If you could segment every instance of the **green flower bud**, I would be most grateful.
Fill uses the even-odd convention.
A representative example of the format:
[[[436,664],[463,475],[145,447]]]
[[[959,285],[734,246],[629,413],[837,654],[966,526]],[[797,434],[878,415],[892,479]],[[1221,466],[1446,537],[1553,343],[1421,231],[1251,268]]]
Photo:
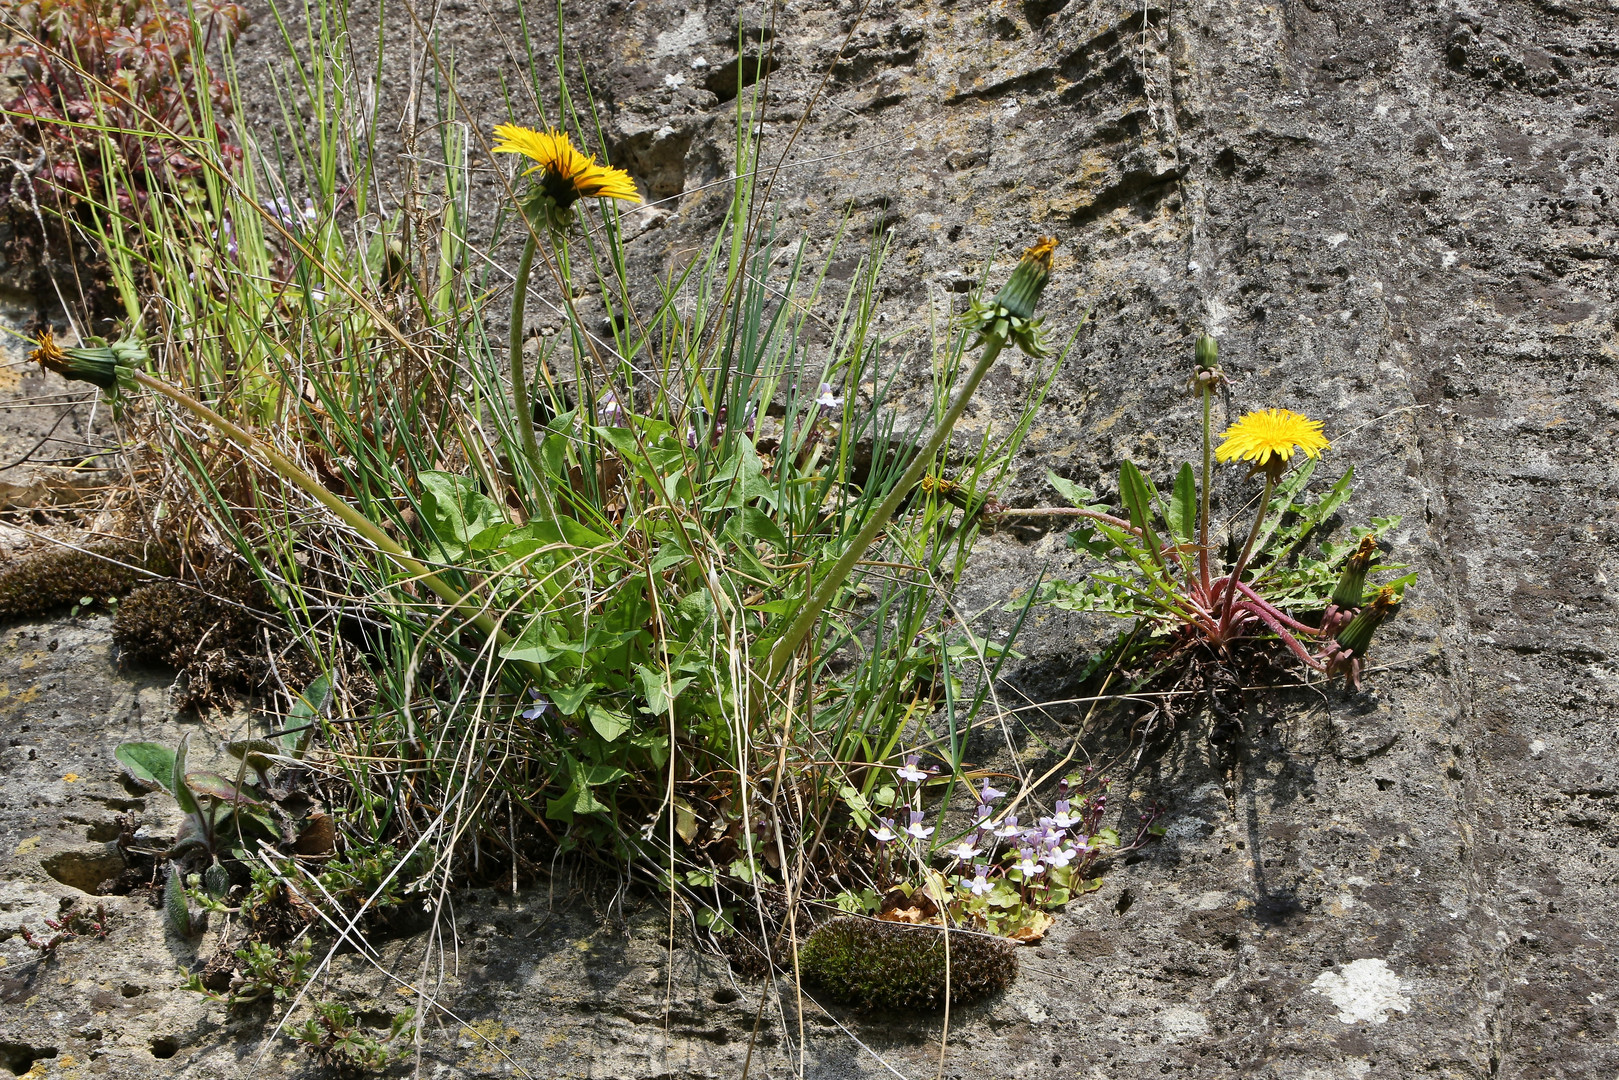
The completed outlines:
[[[1218,347],[1216,339],[1206,334],[1200,334],[1197,338],[1195,344],[1195,358],[1197,366],[1200,371],[1212,371],[1218,369]]]
[[[1340,609],[1359,608],[1364,600],[1365,582],[1368,571],[1378,552],[1377,541],[1373,535],[1363,537],[1357,550],[1348,558],[1331,598],[1330,603]]]
[[[71,380],[86,381],[105,390],[116,391],[119,387],[134,388],[134,370],[144,366],[148,356],[144,346],[132,338],[120,339],[111,343],[63,349],[57,345],[51,332],[46,329],[30,357],[44,368]]]
[[[1009,340],[1029,356],[1039,358],[1048,355],[1041,341],[1040,321],[1033,314],[1052,272],[1052,255],[1058,243],[1055,238],[1045,237],[1026,250],[1006,285],[991,300],[974,302],[963,323],[968,330],[977,330],[983,337],[998,336],[1003,343]]]
[[[1043,237],[1034,245],[1026,250],[1007,283],[991,302],[1005,309],[1009,315],[1022,320],[1031,320],[1052,271],[1053,253],[1059,242],[1053,237]]]
[[[1348,653],[1357,659],[1363,657],[1369,648],[1374,632],[1392,613],[1398,602],[1393,588],[1385,587],[1375,596],[1371,602],[1360,610],[1343,630],[1337,634],[1336,643],[1340,650]]]

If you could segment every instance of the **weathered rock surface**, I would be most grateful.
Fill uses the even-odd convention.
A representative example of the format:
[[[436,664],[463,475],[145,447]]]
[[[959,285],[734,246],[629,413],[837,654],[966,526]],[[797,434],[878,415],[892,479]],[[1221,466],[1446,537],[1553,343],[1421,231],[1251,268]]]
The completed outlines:
[[[1015,493],[1041,501],[1044,469],[1105,486],[1123,456],[1163,471],[1194,448],[1193,404],[1183,390],[1196,331],[1219,335],[1235,410],[1281,404],[1326,420],[1334,465],[1356,466],[1355,515],[1403,513],[1397,546],[1423,577],[1381,639],[1369,692],[1262,696],[1246,718],[1238,764],[1192,729],[1118,788],[1120,802],[1164,804],[1169,835],[1061,918],[1004,999],[953,1013],[944,1074],[963,1077],[1596,1078],[1617,1075],[1615,857],[1619,764],[1615,719],[1619,377],[1619,18],[1603,2],[1154,4],[1050,0],[970,4],[789,4],[738,53],[734,7],[610,1],[572,12],[573,33],[608,115],[614,152],[662,203],[635,244],[639,268],[678,258],[719,211],[736,84],[770,67],[765,159],[787,158],[773,192],[785,227],[822,246],[846,211],[855,233],[890,228],[894,321],[915,323],[1043,232],[1064,240],[1047,310],[1059,332],[1093,314],[1030,439]],[[642,912],[620,925],[542,894],[457,904],[458,958],[423,1053],[425,1076],[734,1077],[792,1075],[799,1061],[796,1004],[758,1014],[763,984],[736,983],[714,962],[662,947],[666,913]],[[68,850],[93,860],[120,789],[110,747],[136,731],[175,735],[158,682],[114,671],[97,622],[7,628],[1,648],[3,927],[42,916],[76,891],[44,868]],[[0,1063],[41,1075],[270,1075],[306,1067],[279,1044],[259,1063],[261,1024],[228,1019],[175,988],[190,948],[164,939],[158,913],[117,900],[109,939],[68,943],[51,965],[35,966],[16,937],[0,943]],[[861,1020],[806,1008],[804,1076],[934,1075],[940,1055],[937,1016]],[[440,49],[454,48],[462,98],[484,130],[505,117],[499,75],[520,84],[514,6],[453,0],[436,9]],[[986,539],[973,598],[982,606],[1026,582],[1061,543]],[[1032,661],[1014,680],[1033,695],[1060,696],[1078,622],[1046,615],[1023,643]],[[374,1009],[407,1003],[363,964],[349,961],[337,985]],[[1029,372],[1009,363],[971,421],[981,431]],[[383,955],[411,979],[424,944],[396,942]],[[1059,714],[1042,730],[1063,747],[1079,726]],[[1102,757],[1125,752],[1115,735],[1084,743]]]

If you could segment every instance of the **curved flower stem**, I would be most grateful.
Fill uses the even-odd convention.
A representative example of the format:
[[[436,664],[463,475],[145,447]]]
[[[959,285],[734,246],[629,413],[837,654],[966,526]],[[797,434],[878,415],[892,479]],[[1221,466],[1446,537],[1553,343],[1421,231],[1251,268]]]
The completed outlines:
[[[445,582],[391,538],[387,533],[328,489],[284,454],[173,385],[138,370],[133,373],[135,381],[181,406],[221,432],[246,450],[262,455],[274,472],[315,499],[361,535],[405,572],[421,582],[482,633],[502,646],[513,640],[483,609],[468,602],[468,596]],[[516,663],[533,679],[545,679],[544,671],[536,664],[520,661]]]
[[[793,621],[771,649],[762,682],[763,687],[773,686],[785,670],[789,661],[879,533],[886,527],[904,499],[916,485],[943,445],[1005,344],[1008,327],[1003,318],[984,331],[984,352],[969,374],[956,398],[930,437],[885,499],[872,514],[814,593],[799,610]]]
[[[537,247],[537,230],[531,225],[520,258],[515,278],[510,320],[509,343],[510,376],[518,428],[529,467],[537,471],[541,468],[538,448],[533,428],[533,410],[525,374],[522,352],[527,288]]]
[[[1079,517],[1092,519],[1104,522],[1139,537],[1143,532],[1127,521],[1112,515],[1083,508],[1069,507],[1033,507],[1021,508],[1013,507],[990,511],[985,511],[984,517],[998,519],[1009,517]]]
[[[1273,616],[1268,609],[1268,605],[1259,605],[1244,603],[1239,606],[1241,610],[1248,612],[1260,618],[1301,661],[1314,670],[1326,671],[1325,665],[1311,656],[1303,647]]]
[[[1230,584],[1227,589],[1224,606],[1226,610],[1222,617],[1222,627],[1228,624],[1236,592],[1236,586],[1246,566],[1268,510],[1275,483],[1275,479],[1271,472],[1267,470],[1264,491],[1249,534],[1239,557],[1229,577]]]
[[[1320,634],[1321,630],[1301,623],[1282,612],[1267,600],[1262,597],[1246,583],[1239,582],[1237,587],[1248,597],[1251,602],[1250,606],[1257,606],[1266,609],[1279,621],[1293,630],[1315,636]]]

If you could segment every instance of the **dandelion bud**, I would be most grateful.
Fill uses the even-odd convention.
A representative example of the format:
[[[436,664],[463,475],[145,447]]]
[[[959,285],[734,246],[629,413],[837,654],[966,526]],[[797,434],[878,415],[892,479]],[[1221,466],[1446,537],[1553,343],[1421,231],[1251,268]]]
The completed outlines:
[[[1009,314],[1024,321],[1032,319],[1037,305],[1052,272],[1053,253],[1059,242],[1054,237],[1043,237],[1037,243],[1026,250],[1011,277],[994,299],[993,303],[1006,309]]]
[[[1206,372],[1218,370],[1218,346],[1215,338],[1206,334],[1200,334],[1197,338],[1195,344],[1195,358],[1197,366],[1200,372]]]
[[[108,344],[63,349],[57,345],[51,332],[47,330],[42,333],[37,346],[29,356],[45,368],[71,380],[86,381],[103,389],[115,391],[119,387],[134,388],[134,371],[147,361],[146,349],[132,338],[121,339]]]
[[[1364,656],[1369,647],[1374,632],[1389,616],[1399,601],[1393,589],[1385,586],[1371,601],[1356,614],[1347,627],[1337,635],[1336,642],[1340,647],[1358,658]]]
[[[1351,687],[1358,688],[1363,658],[1369,648],[1374,632],[1392,613],[1399,600],[1392,587],[1384,587],[1365,607],[1361,608],[1343,629],[1322,649],[1321,656],[1329,679],[1342,673]]]
[[[1053,237],[1044,237],[1025,251],[1007,283],[991,300],[975,302],[965,318],[966,329],[978,331],[984,341],[997,338],[1003,345],[1009,341],[1031,357],[1039,358],[1048,355],[1040,339],[1040,320],[1034,317],[1035,310],[1052,272],[1053,254],[1058,242]]]
[[[1362,538],[1359,547],[1347,560],[1339,580],[1331,597],[1331,604],[1340,609],[1359,608],[1363,602],[1366,576],[1371,564],[1378,552],[1377,540],[1369,534]]]

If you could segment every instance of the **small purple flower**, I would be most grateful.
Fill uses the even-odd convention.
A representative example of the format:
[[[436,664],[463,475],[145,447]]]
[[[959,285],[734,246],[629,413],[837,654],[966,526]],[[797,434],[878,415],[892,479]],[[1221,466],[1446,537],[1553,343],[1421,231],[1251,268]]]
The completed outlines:
[[[1020,858],[1016,866],[1026,880],[1043,873],[1044,868],[1035,856],[1034,849],[1030,847],[1023,847],[1020,852]]]
[[[523,718],[529,720],[537,720],[548,714],[552,710],[553,705],[550,699],[537,690],[531,688],[529,692],[532,700],[532,706],[522,712]]]
[[[214,230],[212,236],[217,240],[223,235],[226,241],[226,250],[228,255],[234,259],[239,253],[239,245],[233,229],[232,220],[228,215],[221,219],[220,228]]]
[[[276,197],[266,204],[265,208],[272,217],[289,230],[296,233],[315,222],[318,215],[311,198],[305,198],[302,212],[295,209],[289,200],[283,197]]]
[[[912,809],[909,813],[910,823],[904,828],[906,833],[919,841],[925,841],[937,830],[933,827],[923,828],[922,823],[926,816],[920,811]]]
[[[815,403],[820,406],[824,414],[828,414],[841,408],[843,403],[843,399],[835,395],[831,383],[824,382],[819,385],[819,393]]]
[[[991,886],[987,878],[987,866],[980,864],[975,867],[975,876],[970,885],[970,889],[974,896],[981,896],[991,890]]]
[[[1054,805],[1055,815],[1052,821],[1059,828],[1065,830],[1079,823],[1081,818],[1072,814],[1070,801],[1060,798]]]
[[[980,803],[976,808],[976,814],[977,820],[981,823],[988,819],[993,814],[993,807],[986,803]]]
[[[1009,815],[999,826],[994,829],[994,835],[999,838],[1005,839],[1017,834],[1021,831],[1018,825],[1016,815]]]
[[[975,833],[972,837],[964,839],[946,851],[948,855],[965,863],[972,859],[979,854],[981,849],[978,845],[978,834]]]
[[[1050,848],[1043,857],[1045,862],[1054,869],[1060,869],[1069,865],[1074,859],[1076,852],[1065,845]]]
[[[902,780],[913,783],[919,783],[929,778],[929,773],[918,768],[919,756],[914,754],[907,757],[904,766],[897,771],[897,776]]]
[[[625,410],[618,400],[615,392],[611,389],[607,389],[598,400],[598,414],[601,424],[608,427],[622,427],[625,417]]]
[[[993,788],[987,779],[985,779],[981,790],[979,796],[981,802],[987,804],[992,804],[1004,796],[1006,792],[999,790]]]
[[[894,821],[889,818],[879,818],[879,828],[868,830],[873,837],[880,843],[887,844],[897,839],[897,835],[893,829]]]

